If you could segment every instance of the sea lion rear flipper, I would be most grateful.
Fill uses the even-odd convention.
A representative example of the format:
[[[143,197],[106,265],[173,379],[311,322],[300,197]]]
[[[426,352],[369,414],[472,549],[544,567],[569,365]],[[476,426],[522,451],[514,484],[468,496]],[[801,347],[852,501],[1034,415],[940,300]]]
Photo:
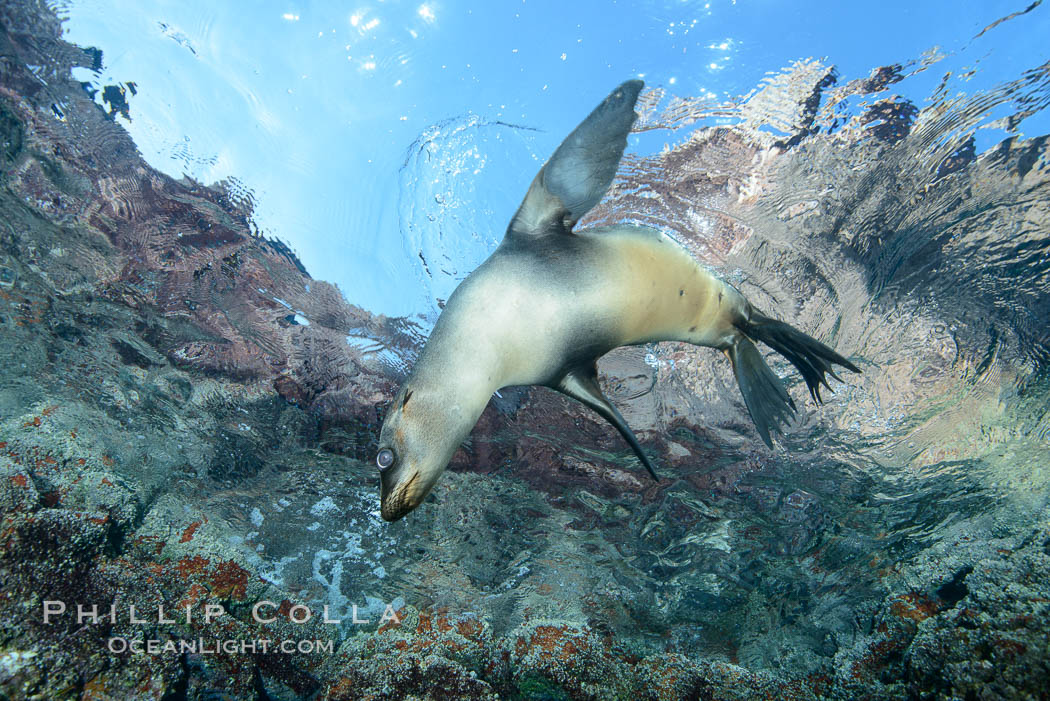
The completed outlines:
[[[826,375],[841,381],[832,369],[834,364],[856,373],[862,372],[854,364],[824,344],[794,328],[787,323],[770,318],[752,309],[748,319],[737,323],[737,327],[751,338],[762,342],[788,359],[802,375],[813,398],[818,403],[822,403],[820,388],[821,383],[830,390]]]
[[[861,372],[855,365],[827,346],[783,322],[772,319],[751,308],[749,314],[733,323],[743,333],[725,350],[730,359],[747,408],[764,442],[772,449],[770,430],[780,431],[780,424],[786,421],[796,410],[795,404],[786,391],[781,381],[768,366],[752,340],[761,341],[790,361],[802,375],[814,400],[821,404],[820,384],[830,389],[825,375],[840,379],[833,371],[833,364],[857,373]]]
[[[795,405],[778,377],[768,366],[753,342],[741,335],[726,351],[731,363],[746,406],[764,443],[772,449],[771,430],[782,432],[779,425],[786,421],[795,411]]]
[[[524,200],[508,227],[508,234],[530,236],[569,232],[578,220],[599,202],[611,183],[626,146],[626,138],[636,118],[634,106],[643,84],[642,80],[631,80],[617,86],[562,143],[534,179]]]
[[[595,411],[615,427],[627,442],[654,479],[660,481],[653,465],[642,449],[637,439],[620,413],[602,393],[598,385],[596,370],[593,364],[569,371],[554,388],[570,397],[579,401]]]

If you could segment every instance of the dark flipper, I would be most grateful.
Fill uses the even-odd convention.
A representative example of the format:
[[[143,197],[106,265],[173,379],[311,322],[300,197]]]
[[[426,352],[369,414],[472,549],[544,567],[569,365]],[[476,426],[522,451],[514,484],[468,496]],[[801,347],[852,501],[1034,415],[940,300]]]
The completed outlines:
[[[655,480],[660,481],[653,465],[642,449],[637,439],[620,413],[602,393],[598,385],[595,366],[591,364],[571,371],[564,376],[554,388],[570,397],[583,403],[595,411],[615,427],[627,442]]]
[[[826,378],[826,374],[842,381],[832,370],[833,363],[856,373],[861,373],[858,368],[834,350],[783,322],[767,317],[752,309],[749,321],[737,324],[738,328],[751,338],[762,342],[788,359],[801,373],[815,401],[822,402],[820,391],[821,383],[830,390]]]
[[[780,380],[767,365],[755,345],[749,339],[741,337],[726,351],[731,361],[735,375],[746,405],[760,435],[768,447],[772,448],[771,429],[780,432],[780,425],[795,413],[795,405]]]
[[[627,136],[636,118],[634,107],[643,84],[641,80],[631,80],[617,86],[561,144],[534,179],[524,200],[509,225],[508,233],[520,236],[540,236],[556,233],[567,233],[583,215],[597,204],[611,184],[627,143]]]
[[[740,321],[735,324],[746,336],[739,338],[727,351],[746,405],[764,442],[772,449],[770,430],[780,431],[780,425],[794,414],[795,406],[780,380],[769,368],[751,339],[762,341],[790,361],[801,373],[815,401],[821,402],[820,385],[830,388],[826,379],[826,374],[839,379],[832,369],[834,363],[859,374],[859,369],[830,348],[783,322],[772,319],[752,310],[749,321]]]

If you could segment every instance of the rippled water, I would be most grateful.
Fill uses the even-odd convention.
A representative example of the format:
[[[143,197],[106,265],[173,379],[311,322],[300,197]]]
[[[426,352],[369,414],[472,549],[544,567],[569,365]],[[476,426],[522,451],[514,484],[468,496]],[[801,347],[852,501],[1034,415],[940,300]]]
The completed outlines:
[[[1011,81],[961,93],[969,77],[944,70],[936,52],[862,76],[839,76],[828,63],[806,60],[768,77],[749,95],[736,101],[672,97],[661,89],[645,94],[638,131],[679,129],[677,146],[650,157],[627,157],[610,196],[583,223],[634,221],[665,229],[742,290],[757,305],[833,344],[862,367],[820,408],[808,404],[776,452],[759,447],[724,361],[708,350],[665,344],[642,351],[618,350],[600,364],[608,387],[634,428],[663,439],[664,461],[673,463],[673,487],[639,497],[640,484],[601,495],[568,489],[576,527],[597,528],[614,552],[588,558],[612,572],[629,570],[649,623],[709,652],[731,650],[753,666],[775,665],[791,642],[813,652],[845,643],[859,605],[882,587],[887,568],[954,541],[998,536],[1043,514],[1050,488],[1047,466],[1047,330],[1049,234],[1046,139],[1017,133],[1050,101],[1050,64],[1019,71]],[[458,144],[442,157],[439,149],[405,164],[413,174],[402,194],[416,206],[401,224],[412,251],[423,251],[423,278],[440,298],[495,245],[496,239],[466,238],[489,212],[472,211],[461,220],[455,212],[476,199],[474,182],[457,180],[463,162],[490,152],[493,130],[517,139],[514,126],[463,122],[437,126],[422,139],[429,144]],[[582,450],[576,436],[547,432],[542,420],[487,440],[515,442],[525,430],[541,435],[571,472],[582,460],[633,471],[632,458]],[[924,101],[908,99],[933,71],[944,77]],[[774,367],[798,390],[802,383],[787,363],[773,356]],[[780,610],[756,610],[752,600],[780,600]],[[529,543],[556,541],[556,531],[528,536]],[[503,573],[489,584],[513,586]],[[988,129],[1002,135],[998,144],[985,138]],[[577,579],[581,591],[595,583]]]
[[[221,540],[271,586],[342,613],[353,603],[377,612],[385,601],[483,618],[498,637],[538,619],[590,627],[640,657],[678,651],[798,678],[873,635],[875,612],[892,591],[934,591],[974,570],[967,543],[1019,548],[1033,524],[1045,524],[1050,490],[1050,351],[1050,167],[1046,135],[1050,64],[983,68],[1009,52],[993,33],[1046,24],[1039,3],[949,50],[932,49],[866,73],[835,69],[836,56],[762,67],[769,74],[734,95],[659,85],[643,93],[631,148],[608,195],[582,224],[634,221],[667,231],[763,310],[828,343],[859,366],[820,407],[807,400],[775,451],[767,450],[754,431],[725,358],[710,350],[669,343],[614,351],[598,364],[604,387],[656,459],[664,482],[653,485],[609,428],[546,390],[510,388],[498,396],[428,503],[400,523],[382,523],[371,453],[379,415],[451,291],[496,245],[524,190],[500,173],[534,173],[558,139],[528,118],[491,111],[413,122],[384,168],[395,188],[365,181],[353,196],[389,213],[363,218],[387,226],[383,245],[369,232],[343,255],[360,267],[393,268],[396,290],[369,287],[371,298],[400,295],[413,309],[396,320],[343,312],[331,286],[274,275],[298,296],[236,285],[238,261],[223,258],[223,279],[192,269],[172,293],[188,300],[163,312],[164,323],[192,323],[193,303],[211,304],[210,326],[179,351],[193,385],[164,364],[161,326],[70,317],[62,336],[120,335],[101,392],[78,399],[105,412],[95,427],[134,491],[153,508],[145,522],[181,532],[187,517],[223,525]],[[121,273],[80,242],[69,248],[110,277],[85,307],[115,299],[133,309],[165,266],[163,235],[135,230],[137,196],[118,175],[106,197],[124,205],[101,211],[141,235]],[[56,351],[22,352],[12,347],[5,377],[1,384],[4,430],[14,433],[46,398]],[[184,161],[189,175],[227,175],[228,208],[264,215],[276,188],[203,157],[210,147],[195,140]],[[0,297],[31,317],[46,295],[24,282],[45,257],[33,245],[0,268]],[[180,53],[198,57],[210,33],[165,25],[161,31]],[[277,348],[289,338],[295,361],[319,369],[292,392],[279,382],[295,374]],[[770,355],[770,363],[800,399],[805,386],[785,360]],[[341,403],[366,406],[351,429],[333,419]],[[209,344],[241,347],[251,350],[205,365]],[[335,221],[360,223],[344,200],[324,200]],[[606,86],[575,94],[571,112],[582,116]],[[289,154],[311,171],[327,144]],[[311,231],[274,232],[309,252]],[[361,376],[379,378],[367,397],[347,390]],[[125,386],[164,374],[157,387],[132,395]],[[247,86],[242,93],[260,120],[266,103]],[[9,229],[27,238],[35,225],[11,215]],[[268,134],[255,144],[279,151],[288,145]],[[216,378],[244,384],[235,400]],[[56,309],[80,292],[70,281]],[[280,321],[280,338],[258,319]],[[341,290],[355,304],[354,277]],[[36,203],[56,221],[68,215]]]

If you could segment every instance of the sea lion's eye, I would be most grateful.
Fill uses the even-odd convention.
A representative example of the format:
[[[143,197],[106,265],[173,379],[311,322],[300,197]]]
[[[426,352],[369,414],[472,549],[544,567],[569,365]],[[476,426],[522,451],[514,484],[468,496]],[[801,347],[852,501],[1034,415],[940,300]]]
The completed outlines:
[[[394,463],[395,457],[393,451],[389,449],[382,449],[377,456],[377,464],[381,471],[389,467]]]

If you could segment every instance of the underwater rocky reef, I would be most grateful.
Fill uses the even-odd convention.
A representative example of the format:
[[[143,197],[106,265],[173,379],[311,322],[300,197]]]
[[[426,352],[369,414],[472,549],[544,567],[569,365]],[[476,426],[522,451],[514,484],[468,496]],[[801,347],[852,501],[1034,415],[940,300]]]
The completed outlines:
[[[629,157],[591,224],[628,218],[666,229],[764,309],[832,344],[861,368],[819,406],[808,400],[776,451],[768,451],[754,431],[724,358],[712,351],[673,344],[615,351],[600,363],[603,384],[660,465],[661,482],[650,481],[616,433],[587,410],[543,389],[512,389],[495,398],[430,499],[408,518],[390,525],[380,520],[374,443],[384,411],[424,335],[414,320],[382,318],[349,304],[336,287],[312,278],[285,245],[253,232],[251,203],[230,186],[173,179],[149,168],[116,120],[71,76],[72,66],[95,66],[100,54],[62,41],[60,22],[43,2],[0,5],[0,697],[14,699],[445,699],[748,699],[1047,698],[1050,687],[1050,354],[1047,349],[1050,302],[1050,146],[1045,138],[1010,138],[978,156],[971,130],[993,106],[1011,101],[1025,110],[1047,98],[1050,65],[1028,72],[996,93],[919,107],[893,95],[892,86],[930,65],[892,66],[844,84],[829,66],[809,60],[769,79],[736,107],[732,126],[692,126],[726,107],[647,93],[637,130],[694,130],[655,157]],[[156,654],[113,649],[114,640],[161,640]],[[797,399],[805,387],[784,362],[769,357]],[[210,641],[211,649],[179,652],[179,641]],[[97,620],[77,616],[76,605],[100,607]],[[223,649],[219,641],[270,644]]]

